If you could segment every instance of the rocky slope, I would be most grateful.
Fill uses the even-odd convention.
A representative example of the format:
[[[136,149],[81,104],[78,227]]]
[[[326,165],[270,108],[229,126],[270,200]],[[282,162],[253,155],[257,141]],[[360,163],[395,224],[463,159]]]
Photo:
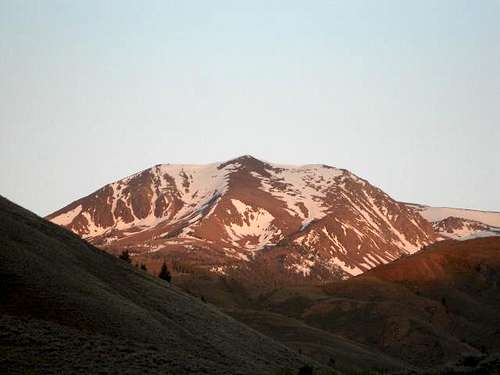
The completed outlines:
[[[379,189],[346,170],[323,165],[287,166],[266,163],[247,155],[226,162],[206,165],[159,165],[110,184],[48,216],[50,220],[69,229],[98,246],[115,253],[128,249],[139,259],[154,268],[165,257],[181,268],[195,268],[223,275],[239,275],[265,269],[265,273],[289,278],[338,279],[360,274],[378,265],[390,262],[405,254],[410,254],[435,241],[438,237],[430,223],[423,219],[416,208],[396,201]]]
[[[0,197],[0,366],[2,373],[15,374],[39,373],[104,374],[266,374],[285,367],[297,368],[309,360],[223,314],[211,304],[204,303],[175,287],[93,247],[70,232],[48,222]]]

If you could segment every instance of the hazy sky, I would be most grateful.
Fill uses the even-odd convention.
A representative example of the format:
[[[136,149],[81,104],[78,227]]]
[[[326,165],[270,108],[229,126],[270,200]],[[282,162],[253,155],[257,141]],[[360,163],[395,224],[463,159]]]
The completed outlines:
[[[209,163],[247,154],[269,161],[294,164],[321,163],[349,169],[382,189],[398,200],[500,211],[500,1],[289,1],[185,1],[34,1],[0,0],[0,194],[40,214],[47,214],[109,182],[159,163]]]

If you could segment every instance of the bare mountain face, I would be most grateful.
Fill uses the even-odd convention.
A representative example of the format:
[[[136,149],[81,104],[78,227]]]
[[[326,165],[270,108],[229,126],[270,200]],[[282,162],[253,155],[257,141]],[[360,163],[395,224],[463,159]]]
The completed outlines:
[[[194,267],[222,275],[233,275],[258,270],[264,274],[279,275],[286,278],[337,279],[360,274],[378,265],[390,262],[405,254],[411,254],[439,238],[431,224],[421,216],[419,207],[397,202],[379,189],[348,171],[323,165],[285,166],[266,163],[247,155],[230,161],[205,165],[159,165],[110,184],[48,216],[50,220],[71,230],[92,243],[113,253],[127,249],[140,259],[156,267],[153,260],[174,259],[179,267]]]

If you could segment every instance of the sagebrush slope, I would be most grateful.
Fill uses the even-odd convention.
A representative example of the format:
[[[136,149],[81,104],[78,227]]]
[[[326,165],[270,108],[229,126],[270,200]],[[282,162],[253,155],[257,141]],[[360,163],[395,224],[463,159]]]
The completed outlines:
[[[44,368],[48,371],[67,371],[83,373],[100,371],[114,373],[185,373],[240,374],[268,373],[279,367],[298,367],[301,362],[300,356],[221,313],[210,304],[206,304],[159,279],[93,247],[70,232],[48,222],[0,197],[0,277],[2,288],[0,308],[2,327],[9,327],[0,337],[2,348],[1,367],[21,372]],[[106,361],[101,361],[102,351],[97,349],[100,344],[104,348],[116,348],[106,355]],[[80,365],[72,367],[71,357]],[[83,344],[78,352],[79,345],[71,337]]]

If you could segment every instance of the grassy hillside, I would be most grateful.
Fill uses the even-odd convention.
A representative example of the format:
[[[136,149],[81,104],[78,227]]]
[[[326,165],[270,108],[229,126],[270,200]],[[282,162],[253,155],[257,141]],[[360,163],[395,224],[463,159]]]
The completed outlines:
[[[64,229],[52,224],[0,197],[0,368],[9,373],[146,373],[259,374],[270,373],[279,368],[299,368],[307,359],[225,315],[216,308],[193,297],[173,286],[95,248]]]

